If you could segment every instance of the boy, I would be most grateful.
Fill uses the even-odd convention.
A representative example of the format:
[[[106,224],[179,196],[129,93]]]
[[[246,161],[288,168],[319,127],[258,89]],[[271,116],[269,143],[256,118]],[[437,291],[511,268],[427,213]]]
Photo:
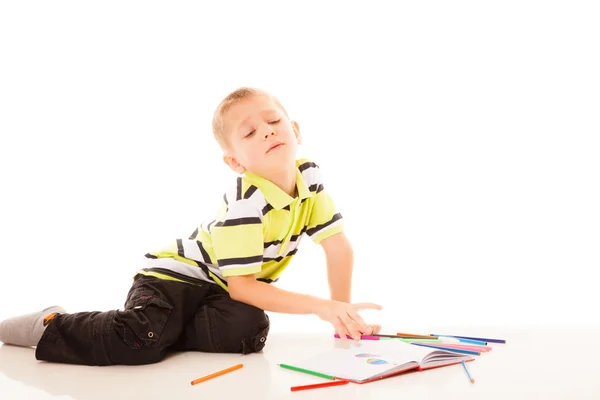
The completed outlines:
[[[352,248],[343,233],[342,219],[323,187],[317,165],[307,160],[296,160],[297,146],[301,141],[298,123],[288,118],[286,111],[277,99],[265,92],[250,88],[240,88],[226,97],[216,109],[213,120],[213,132],[224,152],[224,161],[239,175],[236,185],[224,195],[222,208],[213,222],[201,224],[188,239],[179,239],[162,251],[146,254],[146,266],[136,274],[122,311],[67,313],[61,307],[51,307],[39,312],[9,319],[0,324],[0,342],[23,346],[36,346],[36,358],[40,360],[88,365],[145,364],[158,362],[170,351],[236,352],[245,354],[258,351],[264,347],[269,328],[269,320],[264,311],[298,314],[314,314],[333,324],[337,333],[359,339],[360,335],[378,333],[379,326],[367,326],[357,312],[361,308],[381,309],[375,304],[350,304],[352,265]],[[290,262],[304,233],[323,246],[327,260],[331,300],[286,291],[271,285]]]

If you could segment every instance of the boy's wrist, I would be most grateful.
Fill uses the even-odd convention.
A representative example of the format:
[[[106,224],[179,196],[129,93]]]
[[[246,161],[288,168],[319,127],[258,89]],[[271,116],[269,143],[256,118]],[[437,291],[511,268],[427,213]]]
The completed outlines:
[[[331,300],[319,298],[315,298],[315,300],[312,305],[311,309],[311,313],[316,315],[320,315],[322,310],[331,302]]]

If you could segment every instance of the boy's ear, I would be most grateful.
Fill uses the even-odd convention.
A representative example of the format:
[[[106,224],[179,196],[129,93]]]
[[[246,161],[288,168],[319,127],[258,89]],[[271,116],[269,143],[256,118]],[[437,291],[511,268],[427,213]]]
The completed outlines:
[[[227,154],[223,154],[223,161],[235,172],[241,175],[242,174],[246,171],[245,167],[244,167],[233,157]]]
[[[298,123],[295,121],[291,121],[292,125],[296,138],[298,144],[301,144],[302,142],[302,138],[300,133],[300,129]]]

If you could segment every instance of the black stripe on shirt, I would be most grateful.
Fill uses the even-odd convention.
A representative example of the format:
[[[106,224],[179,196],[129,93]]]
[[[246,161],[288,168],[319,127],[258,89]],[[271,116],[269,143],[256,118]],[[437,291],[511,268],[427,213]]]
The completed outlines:
[[[228,205],[227,197],[225,193],[223,196],[223,199],[226,205]]]
[[[145,254],[146,259],[147,258],[154,259],[158,259],[158,257],[149,253]]]
[[[267,214],[267,213],[273,209],[273,206],[271,204],[267,204],[262,210],[262,212],[263,216]]]
[[[204,248],[202,242],[197,240],[196,239],[196,243],[202,255],[203,259],[204,262],[208,263],[212,263],[210,257]]]
[[[206,277],[210,280],[214,281],[214,279],[209,275],[209,271],[207,266],[203,263],[196,260],[190,259],[189,260],[195,263],[204,273]]]
[[[307,169],[312,168],[320,168],[313,162],[306,162],[302,164],[298,167],[298,168],[300,172],[302,172]]]
[[[217,221],[215,220],[213,220],[210,224],[209,222],[207,229],[210,234],[211,232],[212,225]]]
[[[313,192],[318,193],[324,190],[324,188],[323,184],[314,184],[309,187],[309,191]]]
[[[233,226],[242,225],[261,224],[262,222],[260,218],[258,217],[246,217],[244,218],[230,219],[216,223],[214,227],[220,227]]]
[[[343,218],[342,217],[340,213],[338,213],[333,216],[331,220],[323,224],[316,226],[313,228],[309,229],[306,231],[309,236],[311,236],[316,233],[330,225],[339,220]]]
[[[183,242],[182,244],[182,239],[178,239],[176,240],[177,244],[178,254],[181,258],[182,257],[186,258],[184,251]]]
[[[248,199],[256,192],[257,188],[256,186],[252,185],[251,185],[246,192],[243,197],[244,199]]]
[[[274,209],[272,205],[271,204],[267,204],[262,210],[262,214],[263,216],[267,214],[269,212]],[[284,207],[281,209],[289,211],[291,210],[290,205],[288,205]],[[305,199],[301,200],[304,201],[304,200]]]
[[[308,228],[304,227],[299,234],[291,236],[290,241],[291,242],[297,241],[307,230],[307,229]],[[282,240],[274,240],[276,241],[266,242],[264,243],[264,247],[265,249],[273,245],[277,245],[283,242]]]
[[[237,179],[236,199],[238,201],[242,199],[242,179],[243,178],[239,177]]]
[[[272,245],[277,245],[283,242],[281,241],[283,240],[278,240],[270,242],[265,242],[264,244],[264,248],[267,248],[271,246]]]
[[[278,262],[282,261],[284,258],[292,256],[296,254],[298,250],[297,248],[283,256],[281,256],[274,258],[263,258],[263,262],[275,261]]]
[[[305,230],[304,228],[303,231],[296,235],[292,235],[290,239],[290,242],[298,240],[304,232]]]
[[[246,257],[234,258],[224,259],[218,260],[218,263],[219,267],[238,264],[242,265],[241,268],[244,268],[243,264],[250,264],[260,262],[264,261],[263,260],[262,254],[258,256]]]
[[[199,231],[199,228],[196,228],[192,234],[191,234],[189,238],[190,240],[194,240],[196,237]]]

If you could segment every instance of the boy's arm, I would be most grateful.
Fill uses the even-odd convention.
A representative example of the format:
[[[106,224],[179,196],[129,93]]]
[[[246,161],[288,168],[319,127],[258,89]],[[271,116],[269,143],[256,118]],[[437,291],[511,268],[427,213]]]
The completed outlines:
[[[337,333],[342,337],[349,335],[358,341],[362,333],[370,332],[372,328],[368,327],[357,312],[362,309],[381,309],[381,306],[370,303],[352,304],[340,301],[321,299],[313,296],[296,293],[284,290],[263,282],[257,281],[253,275],[229,276],[228,283],[229,292],[232,299],[249,304],[266,311],[295,314],[315,314],[324,320],[329,322],[334,326]]]
[[[228,283],[228,287],[231,298],[235,300],[249,304],[264,310],[282,313],[297,314],[316,314],[319,308],[324,306],[328,300],[308,295],[296,293],[284,290],[263,282],[257,281],[253,275],[229,276]]]
[[[348,239],[344,233],[340,232],[325,239],[320,242],[325,252],[327,265],[327,270],[331,299],[349,303],[351,302],[351,287],[353,264],[353,249]]]
[[[329,286],[332,300],[351,303],[351,287],[354,257],[352,246],[350,242],[343,232],[340,232],[320,241],[326,255]],[[369,330],[361,332],[366,335],[377,334],[381,329],[381,325],[369,325]]]

